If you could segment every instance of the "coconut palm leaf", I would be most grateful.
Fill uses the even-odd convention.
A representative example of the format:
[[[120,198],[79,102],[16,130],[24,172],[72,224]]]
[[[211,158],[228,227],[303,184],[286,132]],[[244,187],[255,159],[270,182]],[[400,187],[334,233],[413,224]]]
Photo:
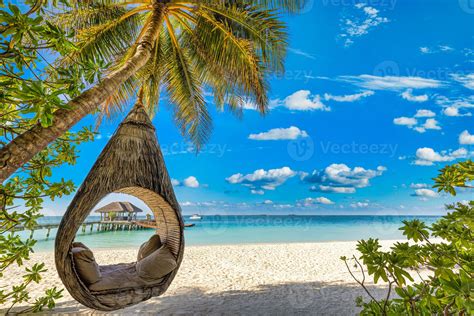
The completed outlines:
[[[170,99],[174,105],[174,114],[176,123],[180,127],[182,134],[188,137],[196,145],[197,149],[208,140],[212,126],[211,119],[203,96],[202,87],[202,83],[199,79],[193,62],[190,58],[188,51],[180,45],[180,39],[174,28],[173,23],[167,18],[165,18],[169,36],[167,37],[168,42],[164,49],[166,58],[165,65],[165,85]]]
[[[136,92],[140,89],[142,101],[152,115],[158,109],[162,88],[167,92],[175,120],[182,133],[199,148],[209,138],[212,124],[203,90],[212,92],[217,110],[227,109],[238,116],[242,116],[244,106],[251,101],[263,115],[268,109],[268,74],[284,72],[283,62],[286,55],[287,40],[286,27],[280,19],[281,11],[296,12],[304,7],[306,0],[173,0],[156,3],[152,0],[97,0],[73,1],[69,11],[56,17],[74,33],[77,41],[78,50],[64,61],[70,63],[86,59],[103,60],[115,63],[109,70],[109,74],[125,66],[136,53],[151,22],[151,12],[159,7],[163,14],[163,22],[151,45],[150,53],[144,66],[121,85],[101,106],[101,118],[119,112],[128,101],[136,96]]]

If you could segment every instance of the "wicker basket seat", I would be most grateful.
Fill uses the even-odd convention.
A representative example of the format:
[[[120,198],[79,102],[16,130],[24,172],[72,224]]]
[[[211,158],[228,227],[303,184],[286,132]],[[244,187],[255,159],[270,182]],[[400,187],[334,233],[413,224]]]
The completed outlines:
[[[55,260],[57,271],[66,289],[77,301],[90,308],[105,311],[117,310],[146,300],[152,297],[161,295],[166,291],[176,274],[182,261],[184,246],[184,238],[183,233],[184,225],[179,204],[176,199],[171,181],[169,177],[153,126],[147,113],[141,104],[137,103],[132,110],[120,125],[100,155],[70,204],[59,226],[55,243]],[[110,193],[125,193],[140,199],[152,210],[157,226],[156,233],[160,235],[162,242],[167,245],[177,262],[177,268],[162,279],[148,283],[135,280],[132,286],[121,286],[99,291],[94,291],[86,286],[81,280],[75,271],[71,250],[77,232],[89,214],[100,201]],[[105,275],[115,273],[114,270],[123,269],[129,273],[130,264],[115,266],[104,266],[99,268]],[[130,273],[129,278],[133,279]]]

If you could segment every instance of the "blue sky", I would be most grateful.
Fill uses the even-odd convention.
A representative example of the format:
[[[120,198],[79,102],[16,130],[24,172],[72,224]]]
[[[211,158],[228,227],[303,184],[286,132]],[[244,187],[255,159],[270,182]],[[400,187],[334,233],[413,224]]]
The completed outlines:
[[[474,144],[474,0],[457,1],[387,0],[360,1],[338,0],[311,0],[302,14],[284,18],[289,27],[290,40],[285,75],[271,78],[271,112],[265,117],[260,116],[249,103],[241,120],[227,113],[213,111],[214,131],[211,140],[198,156],[182,138],[173,124],[164,99],[154,122],[170,174],[175,181],[175,191],[185,213],[230,214],[441,214],[445,203],[472,199],[472,193],[462,192],[455,198],[431,191],[432,179],[442,166],[474,156]],[[122,118],[121,116],[102,124],[97,141],[82,146],[78,164],[73,167],[64,167],[56,174],[71,177],[79,185]],[[71,197],[46,203],[45,214],[62,215]],[[95,118],[89,117],[79,125],[92,125]],[[114,199],[129,199],[122,196],[111,196],[102,204]]]

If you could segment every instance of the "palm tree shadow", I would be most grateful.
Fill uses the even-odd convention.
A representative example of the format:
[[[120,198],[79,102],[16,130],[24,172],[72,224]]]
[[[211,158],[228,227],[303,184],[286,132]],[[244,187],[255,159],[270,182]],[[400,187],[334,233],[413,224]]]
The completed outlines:
[[[367,299],[367,295],[362,288],[356,285],[341,284],[329,282],[309,282],[307,283],[289,283],[262,285],[256,290],[249,291],[243,290],[234,290],[214,293],[206,292],[196,287],[188,287],[177,290],[172,294],[165,295],[112,313],[114,315],[195,315],[297,315],[356,315],[359,310],[354,301],[359,295]],[[73,301],[58,304],[51,313],[65,315],[84,313],[98,315],[108,314],[97,311],[93,311],[84,307]],[[378,299],[383,297],[387,293],[383,288],[368,286],[372,294]]]

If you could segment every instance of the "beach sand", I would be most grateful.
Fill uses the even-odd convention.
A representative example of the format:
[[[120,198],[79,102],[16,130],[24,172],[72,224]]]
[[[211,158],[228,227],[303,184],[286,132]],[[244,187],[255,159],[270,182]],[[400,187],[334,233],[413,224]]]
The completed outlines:
[[[359,311],[354,302],[357,296],[366,296],[364,290],[352,279],[340,257],[355,254],[356,242],[326,242],[320,243],[264,244],[240,245],[196,246],[186,247],[182,265],[174,281],[165,295],[113,313],[115,315],[148,314],[171,315],[222,315],[227,314],[250,315],[289,315],[300,314],[323,315],[354,315]],[[48,270],[43,276],[46,281],[31,287],[31,296],[35,297],[47,287],[55,286],[64,288],[55,270],[53,252],[41,252],[33,254],[30,264],[37,262],[45,262]],[[94,251],[98,264],[109,264],[135,261],[137,249],[110,249]],[[107,313],[90,310],[74,301],[66,290],[52,314],[77,314],[82,313],[100,315]],[[1,280],[0,287],[17,283],[22,271],[14,267]],[[368,282],[368,287],[379,299],[385,295],[384,289]],[[390,246],[394,241],[382,241],[384,248]]]

